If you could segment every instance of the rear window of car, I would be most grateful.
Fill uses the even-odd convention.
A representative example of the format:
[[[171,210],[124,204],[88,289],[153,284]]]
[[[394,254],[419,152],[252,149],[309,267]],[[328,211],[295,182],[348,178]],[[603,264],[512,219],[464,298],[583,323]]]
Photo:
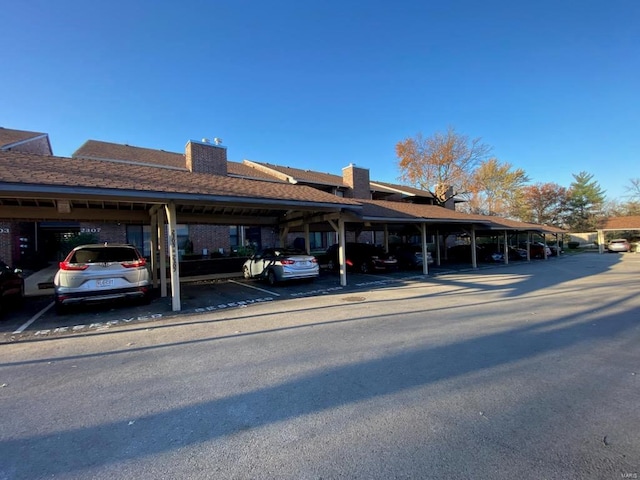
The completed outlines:
[[[71,263],[97,263],[120,262],[135,261],[139,259],[139,257],[135,249],[124,247],[92,247],[88,248],[83,248],[76,251],[70,260]]]

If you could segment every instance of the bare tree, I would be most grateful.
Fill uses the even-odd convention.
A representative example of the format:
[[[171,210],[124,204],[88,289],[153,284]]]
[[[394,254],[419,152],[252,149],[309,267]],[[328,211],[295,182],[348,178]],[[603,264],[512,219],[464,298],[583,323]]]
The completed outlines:
[[[413,137],[406,138],[396,144],[396,153],[401,174],[400,179],[416,187],[431,193],[438,204],[442,205],[455,196],[469,193],[473,184],[473,175],[480,162],[486,159],[492,148],[482,143],[480,138],[471,139],[467,136],[456,133],[454,128],[450,127],[445,134],[438,132],[429,137],[425,137],[420,133]]]
[[[629,180],[629,185],[624,188],[628,193],[627,197],[633,202],[640,202],[640,178],[633,178]]]

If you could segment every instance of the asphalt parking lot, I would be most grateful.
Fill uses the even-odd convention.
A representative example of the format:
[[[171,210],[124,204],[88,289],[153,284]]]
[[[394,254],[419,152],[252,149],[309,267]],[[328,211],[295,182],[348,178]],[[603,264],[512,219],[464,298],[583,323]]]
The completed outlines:
[[[102,330],[135,323],[143,323],[175,316],[238,308],[245,308],[253,304],[305,297],[326,295],[337,292],[346,292],[379,287],[405,282],[427,281],[433,277],[463,271],[473,271],[467,264],[454,264],[445,266],[430,266],[429,275],[424,276],[421,271],[399,271],[370,274],[348,273],[348,286],[340,286],[337,272],[322,271],[320,277],[312,281],[295,281],[282,283],[272,287],[259,280],[246,280],[240,277],[189,282],[181,285],[181,312],[172,312],[171,297],[160,298],[158,291],[150,305],[142,305],[131,302],[122,302],[99,304],[76,307],[63,316],[56,315],[53,308],[53,298],[51,293],[27,297],[23,305],[6,312],[0,322],[0,342],[10,342],[33,336],[38,337],[67,334],[76,334],[96,330]],[[478,270],[502,268],[504,264],[481,264]],[[551,262],[564,260],[553,257],[545,261]],[[511,262],[516,266],[524,262]],[[543,262],[546,260],[533,260],[533,262]]]
[[[636,478],[640,472],[640,441],[638,436],[640,389],[639,317],[640,255],[584,255],[420,278],[401,272],[393,275],[353,277],[349,288],[332,291],[338,281],[328,274],[313,283],[285,285],[274,290],[280,297],[244,305],[234,299],[208,312],[192,289],[183,295],[193,313],[113,325],[104,322],[93,329],[43,334],[0,345],[0,409],[4,413],[0,436],[0,479],[14,480],[50,478],[111,480],[136,478],[243,479],[361,479],[418,478],[529,479]],[[260,282],[192,285],[214,295],[264,287]],[[105,312],[90,311],[61,318],[82,321]],[[132,310],[122,306],[120,316]]]
[[[355,290],[370,286],[380,286],[397,282],[423,280],[421,272],[405,271],[377,274],[349,274],[349,286],[340,287],[338,275],[332,272],[323,271],[320,277],[312,281],[293,281],[279,284],[272,287],[259,280],[246,280],[240,277],[211,280],[193,281],[181,285],[181,312],[172,312],[171,297],[160,298],[157,291],[150,305],[141,305],[134,302],[114,302],[74,307],[62,316],[56,315],[53,308],[53,297],[51,293],[26,297],[23,305],[14,307],[5,313],[0,323],[1,341],[13,341],[32,336],[45,336],[83,332],[111,328],[124,324],[148,322],[173,316],[236,308],[244,308],[253,304],[296,298],[329,294],[333,292]],[[452,270],[441,268],[440,273]],[[429,275],[438,274],[435,268]]]

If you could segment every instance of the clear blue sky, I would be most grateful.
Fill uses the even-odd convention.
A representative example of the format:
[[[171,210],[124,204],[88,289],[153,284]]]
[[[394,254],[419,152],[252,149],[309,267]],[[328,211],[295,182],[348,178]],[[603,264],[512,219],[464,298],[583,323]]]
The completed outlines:
[[[0,67],[0,126],[48,132],[56,155],[70,156],[87,138],[180,152],[189,139],[222,137],[231,160],[249,159],[337,174],[350,162],[369,168],[372,180],[396,181],[399,174],[394,148],[398,141],[421,132],[426,136],[451,126],[494,147],[494,156],[526,171],[533,182],[555,182],[568,187],[575,172],[591,172],[610,198],[620,198],[631,178],[640,177],[640,4],[639,0],[431,1],[242,1],[136,1],[0,0],[2,60]]]

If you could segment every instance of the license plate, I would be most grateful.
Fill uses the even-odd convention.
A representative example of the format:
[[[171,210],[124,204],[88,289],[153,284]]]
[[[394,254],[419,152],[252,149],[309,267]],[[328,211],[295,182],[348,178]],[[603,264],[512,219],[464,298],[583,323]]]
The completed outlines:
[[[98,279],[100,280],[96,280],[96,287],[99,288],[110,287],[114,285],[114,280],[112,279]]]

